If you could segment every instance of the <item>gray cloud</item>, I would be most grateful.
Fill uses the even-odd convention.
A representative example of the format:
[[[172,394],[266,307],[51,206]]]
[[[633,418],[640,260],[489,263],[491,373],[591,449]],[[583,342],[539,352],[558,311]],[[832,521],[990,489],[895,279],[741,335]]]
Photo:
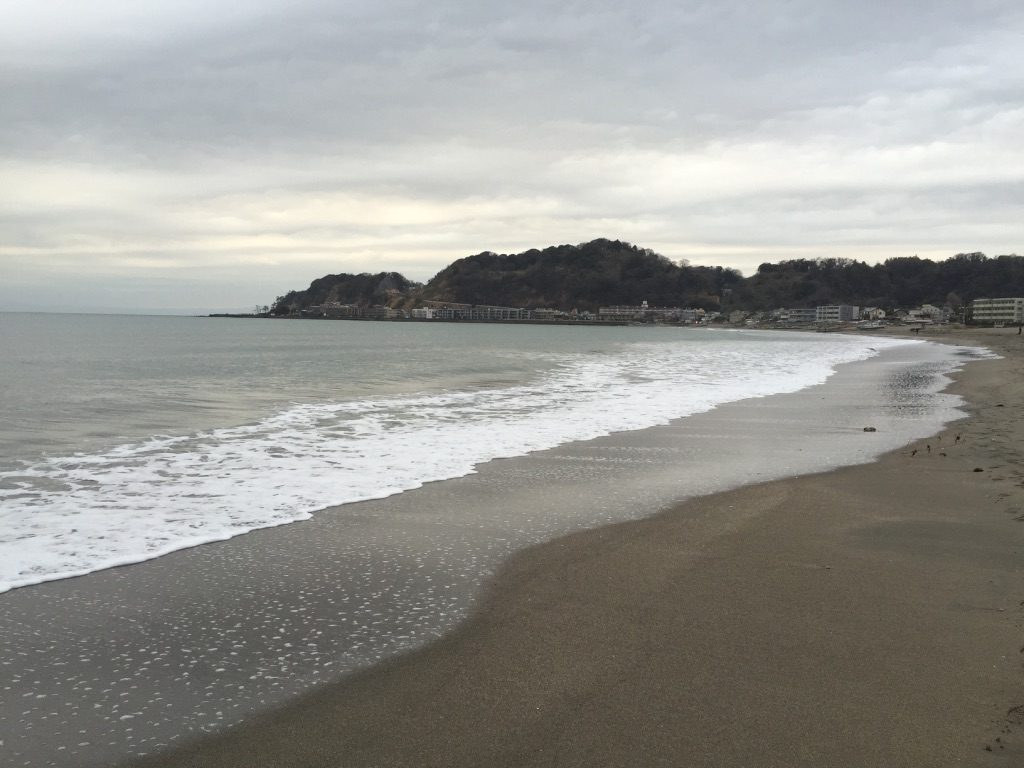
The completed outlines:
[[[873,2],[728,2],[465,3],[262,2],[235,9],[148,0],[127,11],[113,2],[67,9],[60,25],[35,8],[9,12],[13,22],[0,32],[0,268],[24,286],[44,283],[49,265],[96,280],[165,277],[178,307],[203,294],[195,284],[227,286],[242,267],[284,281],[270,293],[303,284],[324,271],[399,268],[424,279],[453,258],[483,249],[510,250],[602,236],[624,237],[674,256],[749,269],[765,259],[812,253],[871,259],[914,252],[944,256],[963,249],[1020,250],[1019,206],[1024,164],[1019,138],[1024,127],[1024,16],[1015,3],[931,3],[927,9]],[[254,282],[227,300],[238,307],[270,298]],[[0,285],[0,309],[14,296]]]

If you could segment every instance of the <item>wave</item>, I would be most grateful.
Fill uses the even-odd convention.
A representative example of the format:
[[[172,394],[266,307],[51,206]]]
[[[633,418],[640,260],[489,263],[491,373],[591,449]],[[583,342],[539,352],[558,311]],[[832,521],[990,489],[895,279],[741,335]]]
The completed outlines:
[[[43,459],[0,473],[0,591],[150,559],[183,548],[225,539],[255,530],[304,520],[325,507],[390,496],[432,482],[466,475],[481,463],[618,432],[655,426],[736,400],[795,391],[823,382],[839,364],[868,358],[882,348],[909,342],[848,337],[759,341],[722,335],[709,340],[622,344],[613,352],[570,354],[529,384],[499,388],[469,388],[437,394],[369,398],[292,405],[258,422],[179,437],[157,437],[96,453]]]

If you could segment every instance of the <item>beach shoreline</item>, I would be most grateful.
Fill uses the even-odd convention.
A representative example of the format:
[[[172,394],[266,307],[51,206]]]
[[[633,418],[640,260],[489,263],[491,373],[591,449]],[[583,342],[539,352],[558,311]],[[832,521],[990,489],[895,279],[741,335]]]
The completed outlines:
[[[1016,519],[1024,514],[1020,457],[1021,357],[1014,334],[974,331],[930,336],[930,340],[989,346],[1004,358],[969,364],[949,390],[966,397],[969,415],[942,432],[865,464],[698,497],[654,517],[580,532],[519,552],[506,562],[467,621],[429,646],[383,662],[212,738],[131,765],[147,766],[516,765],[1014,765],[1024,757],[1019,734],[1024,691],[1021,670],[1024,529]]]
[[[818,384],[764,397],[747,396],[660,426],[620,432],[477,465],[475,472],[388,497],[324,509],[309,520],[175,552],[140,563],[10,591],[2,596],[0,662],[10,680],[0,693],[0,738],[13,765],[87,768],[154,754],[227,730],[396,655],[428,644],[470,616],[490,580],[511,553],[574,531],[650,516],[681,501],[759,482],[871,461],[881,453],[932,433],[962,414],[956,396],[938,394],[948,380],[942,376],[978,355],[975,350],[914,343],[890,345],[868,360],[840,364]],[[723,530],[734,523],[731,516],[718,514],[708,521]]]

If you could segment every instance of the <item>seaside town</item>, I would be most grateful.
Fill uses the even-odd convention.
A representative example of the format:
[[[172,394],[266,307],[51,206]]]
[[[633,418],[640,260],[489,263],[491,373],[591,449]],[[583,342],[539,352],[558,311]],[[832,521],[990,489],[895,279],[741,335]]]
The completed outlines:
[[[978,298],[960,307],[927,304],[888,312],[880,307],[861,307],[844,304],[831,304],[808,308],[780,308],[765,313],[740,310],[710,312],[699,308],[665,307],[650,306],[646,300],[637,305],[621,305],[601,307],[596,312],[571,310],[538,309],[428,301],[425,306],[407,310],[378,305],[365,306],[333,302],[311,306],[292,316],[310,319],[389,320],[495,323],[539,323],[616,325],[661,324],[706,326],[721,325],[767,328],[813,328],[821,330],[852,327],[867,330],[879,329],[887,325],[906,325],[920,327],[957,323],[1000,327],[1024,324],[1024,297]]]
[[[728,267],[690,264],[686,259],[674,261],[651,250],[624,241],[600,238],[577,244],[563,244],[506,255],[487,251],[456,259],[423,284],[396,272],[327,274],[313,280],[306,289],[287,291],[251,314],[282,319],[329,319],[450,322],[624,325],[657,324],[829,330],[911,324],[920,332],[926,326],[1021,324],[1024,283],[1024,257],[1011,254],[990,257],[980,252],[960,253],[941,261],[912,257],[894,257],[873,265],[844,258],[793,259],[761,263],[750,276]]]

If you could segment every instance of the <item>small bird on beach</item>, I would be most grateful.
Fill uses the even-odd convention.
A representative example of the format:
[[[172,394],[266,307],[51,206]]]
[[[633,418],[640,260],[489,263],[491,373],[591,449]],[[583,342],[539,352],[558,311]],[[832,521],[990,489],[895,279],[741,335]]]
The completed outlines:
[[[916,456],[916,455],[918,451],[917,449],[913,449],[911,453],[911,457]]]
[[[927,443],[926,448],[928,453],[931,453],[931,445]]]
[[[961,435],[959,434],[957,434],[954,442],[957,443],[961,440]]]

